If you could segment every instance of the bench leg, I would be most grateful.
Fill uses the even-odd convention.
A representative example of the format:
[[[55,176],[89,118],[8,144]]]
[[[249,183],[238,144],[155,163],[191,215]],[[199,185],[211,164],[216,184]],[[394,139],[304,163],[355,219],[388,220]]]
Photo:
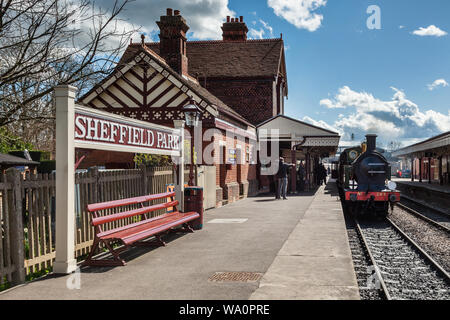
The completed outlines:
[[[137,242],[133,245],[138,246],[146,246],[150,247],[159,246],[166,246],[166,243],[162,240],[160,235],[156,235],[154,240],[153,241],[143,242]]]
[[[181,228],[175,229],[171,229],[167,232],[170,233],[177,233],[181,232],[186,233],[194,233],[194,231],[191,226],[187,223],[184,223]]]
[[[112,247],[109,241],[104,241],[104,242],[106,246],[109,250],[111,254],[112,254],[114,258],[112,262],[115,264],[113,265],[125,266],[126,264],[124,260],[120,258],[118,252],[115,251]],[[103,260],[106,261],[108,260]]]
[[[92,260],[92,258],[93,256],[95,251],[97,248],[99,241],[97,237],[95,237],[89,254],[85,261],[80,265],[83,266],[90,265],[90,263],[95,260]]]
[[[157,242],[158,243],[162,246],[166,246],[166,243],[161,239],[161,235],[156,235],[155,238]]]
[[[184,223],[184,228],[186,231],[186,232],[190,233],[194,233],[194,231],[191,226],[187,223],[185,225]]]
[[[94,241],[91,251],[89,254],[88,258],[82,263],[82,266],[125,266],[126,262],[120,258],[118,252],[114,250],[109,242],[109,241],[100,240],[97,238],[95,238]],[[103,242],[115,259],[111,260],[107,259],[103,260],[91,259],[94,254],[95,250],[101,241],[102,242]]]

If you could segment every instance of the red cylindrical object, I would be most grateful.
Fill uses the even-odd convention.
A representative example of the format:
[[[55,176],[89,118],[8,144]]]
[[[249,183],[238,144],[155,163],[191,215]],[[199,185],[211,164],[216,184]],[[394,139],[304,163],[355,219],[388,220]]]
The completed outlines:
[[[199,230],[203,228],[203,187],[186,187],[184,193],[185,198],[184,201],[184,212],[196,212],[200,214],[199,218],[190,222],[191,227],[195,230]]]

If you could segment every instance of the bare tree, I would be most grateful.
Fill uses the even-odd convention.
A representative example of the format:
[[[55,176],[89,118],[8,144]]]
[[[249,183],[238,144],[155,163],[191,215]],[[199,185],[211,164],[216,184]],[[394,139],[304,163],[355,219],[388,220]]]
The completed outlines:
[[[69,84],[77,86],[81,94],[111,72],[136,29],[126,22],[120,19],[119,15],[131,0],[115,0],[108,11],[98,7],[88,0],[75,0],[71,2],[64,0],[0,0],[0,126],[7,126],[23,135],[27,136],[26,131],[36,132],[35,125],[49,134],[54,123],[54,113],[51,96],[53,87],[60,84]],[[34,137],[40,140],[39,134]]]
[[[392,152],[401,148],[403,144],[401,141],[392,141],[388,143],[389,147],[389,148],[391,152]]]

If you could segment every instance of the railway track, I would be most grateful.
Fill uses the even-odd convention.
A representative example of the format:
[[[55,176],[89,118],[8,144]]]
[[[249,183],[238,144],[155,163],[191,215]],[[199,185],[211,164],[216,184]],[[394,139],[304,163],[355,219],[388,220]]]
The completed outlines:
[[[430,208],[425,208],[428,210],[426,214],[422,213],[407,205],[403,203],[396,203],[396,206],[413,215],[434,226],[441,230],[442,230],[448,234],[450,234],[450,218],[448,218],[438,213],[429,213],[434,209]]]
[[[371,261],[374,274],[368,278],[367,284],[379,290],[386,299],[391,300],[401,300],[405,299],[412,300],[450,300],[450,276],[445,270],[389,219],[381,222],[367,221],[355,221],[356,229],[360,237],[362,243]]]

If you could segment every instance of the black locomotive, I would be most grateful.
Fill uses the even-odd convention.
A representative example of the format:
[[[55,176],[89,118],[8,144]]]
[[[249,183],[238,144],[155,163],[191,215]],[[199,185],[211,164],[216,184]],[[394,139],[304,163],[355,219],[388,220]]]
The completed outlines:
[[[345,210],[352,214],[361,215],[380,216],[385,217],[388,213],[389,207],[393,207],[394,203],[400,201],[400,192],[396,190],[396,184],[389,181],[391,172],[389,163],[383,155],[376,151],[376,135],[368,134],[366,137],[366,144],[361,147],[356,147],[347,149],[342,152],[339,161],[338,176],[337,183],[341,200]]]

